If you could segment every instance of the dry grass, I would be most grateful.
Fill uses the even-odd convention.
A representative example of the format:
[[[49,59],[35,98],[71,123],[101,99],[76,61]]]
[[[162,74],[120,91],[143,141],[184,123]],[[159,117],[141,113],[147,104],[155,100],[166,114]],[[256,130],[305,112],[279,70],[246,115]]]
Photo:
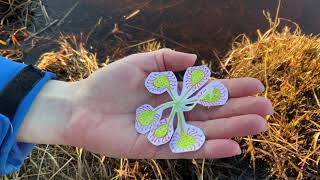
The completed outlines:
[[[37,65],[39,68],[56,73],[58,79],[65,81],[77,81],[85,78],[95,71],[99,68],[97,63],[96,54],[91,53],[83,47],[83,43],[77,41],[75,36],[68,37],[63,35],[61,35],[59,43],[60,47],[59,51],[44,53],[39,59]]]
[[[225,63],[225,67],[230,68],[228,73],[230,78],[248,76],[260,79],[266,86],[266,91],[263,95],[268,98],[273,102],[275,111],[274,115],[268,117],[269,126],[269,130],[265,133],[255,137],[244,138],[245,144],[247,151],[251,156],[254,163],[256,159],[265,160],[270,168],[270,174],[279,178],[285,178],[294,177],[298,179],[309,178],[316,178],[319,174],[320,148],[320,105],[319,101],[320,95],[320,39],[316,36],[302,34],[298,26],[293,30],[286,26],[282,31],[278,32],[276,29],[280,21],[272,22],[270,18],[271,29],[263,34],[258,30],[258,41],[252,42],[246,35],[241,35],[235,43]],[[255,163],[255,167],[258,168],[260,164]]]
[[[162,48],[163,46],[162,44],[154,39],[151,40],[153,41],[148,41],[144,44],[142,44],[139,46],[138,47],[138,51],[141,52],[150,52],[158,50]]]
[[[30,26],[31,20],[32,15],[31,8],[34,2],[30,0],[2,0],[0,3],[0,54],[5,57],[14,60],[21,59],[23,55],[23,51],[22,44],[24,40],[28,37],[30,33],[28,32],[27,27]]]
[[[113,159],[91,153],[80,148],[76,148],[67,146],[57,146],[59,145],[52,146],[42,145],[35,148],[29,158],[28,158],[20,172],[11,176],[10,179],[23,179],[27,178],[34,179],[113,179],[134,179],[153,178],[160,179],[164,176],[161,172],[161,170],[157,168],[157,161],[148,161],[144,160],[136,161],[134,160],[130,161],[126,159]]]
[[[37,42],[36,37],[42,33],[53,24],[58,20],[51,22],[48,16],[46,9],[41,0],[0,0],[0,54],[5,57],[14,60],[22,60],[24,55],[30,50],[34,47],[35,43]]]

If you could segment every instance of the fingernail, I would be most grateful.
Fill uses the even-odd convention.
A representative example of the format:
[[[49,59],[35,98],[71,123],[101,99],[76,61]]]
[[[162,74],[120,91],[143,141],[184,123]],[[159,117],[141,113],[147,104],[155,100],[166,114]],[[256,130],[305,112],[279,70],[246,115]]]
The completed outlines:
[[[240,148],[239,148],[236,153],[237,155],[241,155],[242,152]]]
[[[264,127],[263,132],[268,131],[269,128],[267,122]]]
[[[259,92],[264,92],[265,90],[265,86],[260,82]]]
[[[193,59],[197,59],[197,54],[189,54],[188,52],[188,56],[189,56]]]

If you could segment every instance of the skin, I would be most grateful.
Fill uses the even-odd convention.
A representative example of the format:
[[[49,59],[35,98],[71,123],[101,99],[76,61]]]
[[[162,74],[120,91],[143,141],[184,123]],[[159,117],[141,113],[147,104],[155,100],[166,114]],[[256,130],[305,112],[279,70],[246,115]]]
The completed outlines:
[[[168,144],[157,147],[148,142],[146,135],[139,135],[134,128],[136,108],[147,103],[155,106],[169,99],[168,94],[154,95],[148,92],[144,86],[144,81],[149,73],[155,71],[181,71],[195,64],[196,55],[179,52],[168,49],[164,49],[153,52],[136,54],[126,57],[99,70],[86,79],[74,83],[70,83],[52,80],[46,84],[37,97],[20,129],[18,137],[18,141],[40,144],[59,144],[70,145],[84,148],[90,151],[111,157],[142,158],[146,159],[153,158],[167,159],[178,158],[188,159],[193,158],[223,158],[237,155],[241,153],[240,146],[230,138],[257,134],[266,130],[266,122],[264,117],[273,113],[272,103],[267,99],[253,95],[264,91],[263,83],[253,78],[245,78],[222,80],[229,90],[230,97],[226,105],[212,108],[206,108],[199,105],[194,109],[186,114],[186,118],[189,122],[202,128],[206,136],[206,142],[200,151],[176,154],[171,152]]]

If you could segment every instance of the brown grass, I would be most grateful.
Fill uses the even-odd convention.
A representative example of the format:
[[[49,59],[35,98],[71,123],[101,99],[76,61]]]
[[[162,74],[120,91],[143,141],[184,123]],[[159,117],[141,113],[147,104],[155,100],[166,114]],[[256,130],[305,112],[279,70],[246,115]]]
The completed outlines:
[[[35,148],[30,156],[26,161],[20,172],[13,175],[9,178],[13,178],[48,179],[118,179],[141,179],[151,177],[158,179],[165,176],[159,166],[156,160],[152,161],[141,160],[137,161],[136,160],[118,159],[109,158],[88,152],[80,148],[76,148],[67,146],[57,146],[59,145],[52,146],[42,145]]]
[[[261,159],[265,161],[270,168],[270,174],[279,178],[285,178],[294,177],[298,179],[309,178],[316,178],[319,173],[320,149],[320,105],[319,101],[320,95],[320,39],[316,36],[302,34],[298,26],[292,31],[287,25],[279,33],[276,29],[280,21],[272,22],[270,18],[271,29],[264,33],[258,32],[258,41],[252,42],[248,37],[244,35],[239,36],[232,49],[225,63],[225,67],[229,68],[228,75],[229,78],[248,76],[260,79],[266,85],[266,91],[262,95],[268,98],[273,102],[275,111],[274,115],[268,117],[269,129],[266,133],[253,137],[244,138],[245,146],[253,161],[254,165],[258,168],[259,164],[254,163],[256,159]]]
[[[138,45],[138,52],[150,52],[158,50],[162,48],[163,47],[162,44],[154,39],[151,40],[153,41],[148,41],[147,43],[143,44],[142,43],[139,47]]]
[[[99,68],[97,63],[96,54],[92,53],[88,51],[84,48],[83,43],[77,41],[75,36],[68,37],[63,35],[61,35],[59,43],[60,47],[58,51],[54,51],[45,53],[39,58],[37,65],[39,68],[56,73],[58,79],[65,81],[77,81],[85,78],[95,71]]]
[[[31,8],[34,4],[35,1],[29,0],[1,0],[0,3],[0,54],[5,57],[14,60],[21,59],[23,55],[23,50],[22,46],[23,42],[30,34],[27,29],[31,22],[32,13]]]

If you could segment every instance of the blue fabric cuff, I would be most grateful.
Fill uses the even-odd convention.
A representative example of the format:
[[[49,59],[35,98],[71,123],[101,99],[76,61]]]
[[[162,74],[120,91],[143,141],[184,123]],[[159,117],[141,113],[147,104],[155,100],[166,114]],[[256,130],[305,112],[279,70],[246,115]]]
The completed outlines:
[[[12,173],[19,170],[25,159],[31,151],[34,146],[33,144],[17,142],[16,137],[20,127],[32,104],[37,95],[45,84],[51,79],[55,78],[54,74],[46,71],[45,75],[35,86],[22,101],[17,110],[13,120],[10,121],[8,118],[1,114],[0,115],[0,175],[4,175]],[[0,57],[0,90],[2,90],[15,74],[22,70],[26,65],[14,62],[10,60]]]

